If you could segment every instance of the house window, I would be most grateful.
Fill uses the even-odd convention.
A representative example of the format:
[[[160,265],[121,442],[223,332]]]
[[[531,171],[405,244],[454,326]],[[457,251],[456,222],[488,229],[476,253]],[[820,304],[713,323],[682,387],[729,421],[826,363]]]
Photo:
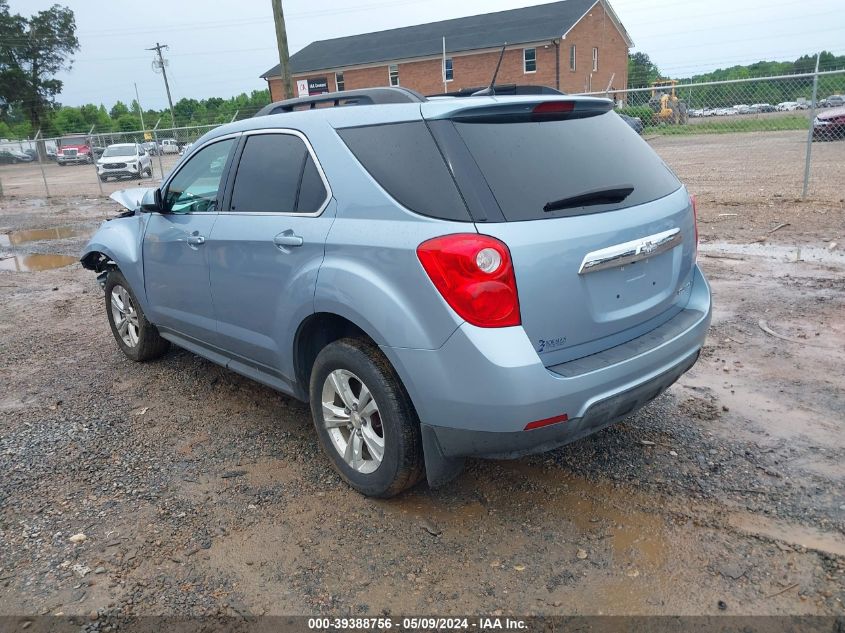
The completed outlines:
[[[344,76],[343,72],[335,72],[336,87],[337,91],[341,91],[345,90],[345,85]]]
[[[445,81],[453,81],[453,62],[452,58],[446,58],[444,62],[444,75]]]
[[[390,86],[399,86],[399,71],[398,64],[390,64],[389,67],[389,80]]]
[[[536,48],[527,48],[523,50],[524,73],[531,73],[536,72]]]
[[[592,50],[592,68],[593,72],[598,71],[598,49],[599,48],[595,47]]]
[[[576,45],[574,44],[570,46],[569,65],[570,71],[576,71]]]

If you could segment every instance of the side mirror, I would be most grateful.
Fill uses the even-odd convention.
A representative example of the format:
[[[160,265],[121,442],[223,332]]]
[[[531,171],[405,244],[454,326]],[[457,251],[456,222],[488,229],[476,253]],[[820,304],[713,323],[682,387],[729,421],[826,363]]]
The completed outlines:
[[[158,188],[147,191],[142,198],[140,208],[142,212],[155,212],[162,213],[166,212],[163,202],[161,190]]]

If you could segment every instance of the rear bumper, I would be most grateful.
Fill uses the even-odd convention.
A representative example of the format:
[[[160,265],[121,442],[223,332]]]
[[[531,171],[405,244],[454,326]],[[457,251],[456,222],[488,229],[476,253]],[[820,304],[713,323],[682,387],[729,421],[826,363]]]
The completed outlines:
[[[711,318],[710,290],[700,270],[695,266],[688,306],[663,326],[628,343],[595,355],[551,368],[544,367],[522,328],[483,329],[463,324],[439,350],[383,349],[400,375],[416,407],[429,446],[434,438],[442,457],[476,456],[511,457],[547,450],[582,437],[627,416],[667,388],[694,364],[704,342]],[[566,414],[567,421],[525,431],[526,424]]]

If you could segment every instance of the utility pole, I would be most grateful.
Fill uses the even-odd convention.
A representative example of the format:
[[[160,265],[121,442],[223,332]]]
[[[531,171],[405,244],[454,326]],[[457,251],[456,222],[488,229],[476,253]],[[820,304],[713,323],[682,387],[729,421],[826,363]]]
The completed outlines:
[[[139,95],[137,87],[137,83],[135,81],[134,85],[136,94],[136,103],[138,104],[138,108],[141,124],[142,130],[145,130],[143,115],[143,110],[140,103]]]
[[[158,56],[158,60],[153,62],[153,68],[160,68],[163,76],[171,115],[172,125],[175,129],[175,116],[174,114],[172,100],[166,73],[166,62],[162,56],[162,49],[167,49],[168,45],[161,45],[157,42],[155,47],[153,47],[145,50],[156,51]]]
[[[281,0],[271,0],[273,9],[280,63],[280,67],[283,87],[285,94],[285,98],[293,98],[294,96],[289,65],[289,57],[286,30],[282,5]]]

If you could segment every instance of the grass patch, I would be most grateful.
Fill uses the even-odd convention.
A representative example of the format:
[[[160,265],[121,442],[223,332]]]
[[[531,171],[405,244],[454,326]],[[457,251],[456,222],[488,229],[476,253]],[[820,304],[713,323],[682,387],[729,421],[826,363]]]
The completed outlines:
[[[729,120],[722,120],[718,117],[703,119],[692,119],[688,125],[673,125],[669,124],[649,125],[645,127],[643,134],[679,135],[718,134],[745,132],[784,131],[793,130],[807,130],[810,124],[809,117],[802,115],[787,115],[786,116],[759,118],[733,118]]]

